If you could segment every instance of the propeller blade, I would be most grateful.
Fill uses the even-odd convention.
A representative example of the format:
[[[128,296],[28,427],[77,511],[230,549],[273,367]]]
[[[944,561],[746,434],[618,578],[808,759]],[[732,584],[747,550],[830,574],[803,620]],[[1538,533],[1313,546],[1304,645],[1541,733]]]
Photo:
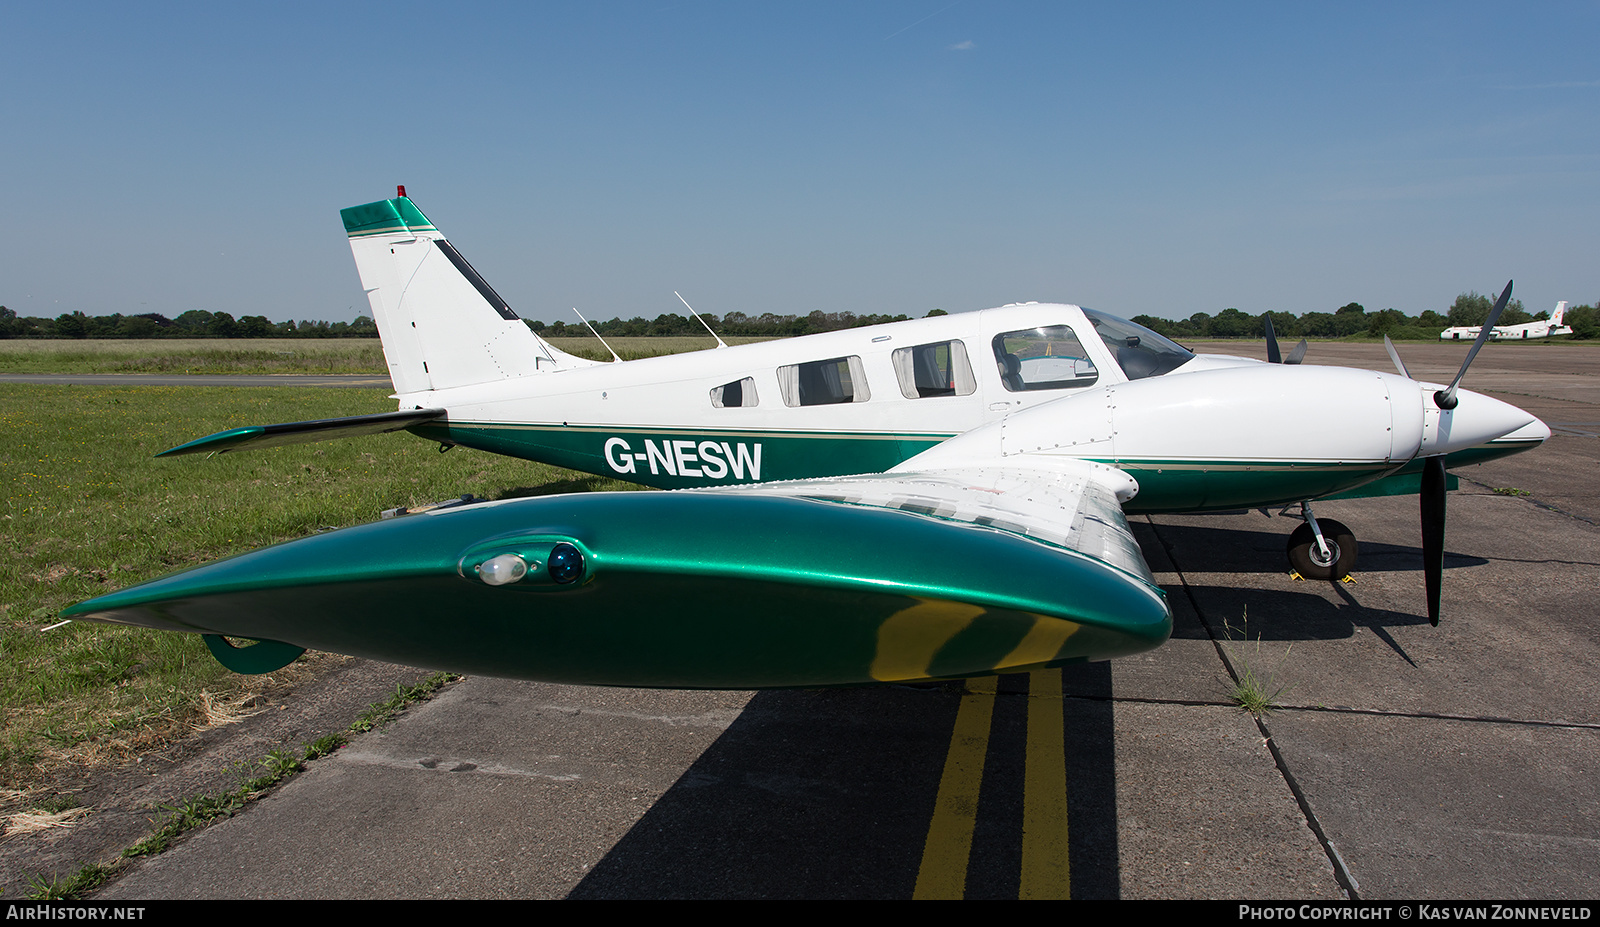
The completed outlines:
[[[1267,359],[1269,363],[1279,364],[1283,362],[1278,342],[1276,338],[1273,324],[1269,313],[1265,313],[1263,317],[1265,336],[1267,344]]]
[[[1434,393],[1435,402],[1440,409],[1447,410],[1454,409],[1457,403],[1456,396],[1457,388],[1471,363],[1482,346],[1491,336],[1494,327],[1505,307],[1512,291],[1512,280],[1507,285],[1489,314],[1455,379],[1446,390]]]
[[[1393,344],[1388,335],[1384,335],[1384,343],[1387,351],[1401,376],[1412,379],[1406,367]]]
[[[1420,502],[1423,555],[1429,619],[1433,626],[1438,627],[1443,564],[1446,503],[1446,470],[1443,456],[1432,456],[1425,459],[1421,482]]]
[[[1301,339],[1294,349],[1290,353],[1284,361],[1285,365],[1296,365],[1301,364],[1306,353],[1307,349],[1307,340]]]

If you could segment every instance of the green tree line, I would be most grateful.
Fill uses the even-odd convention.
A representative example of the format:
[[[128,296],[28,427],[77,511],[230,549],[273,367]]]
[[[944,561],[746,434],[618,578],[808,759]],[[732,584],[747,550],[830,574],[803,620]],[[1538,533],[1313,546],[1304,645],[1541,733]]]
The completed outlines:
[[[805,335],[877,324],[907,320],[909,316],[880,314],[856,315],[850,312],[825,313],[819,310],[804,316],[765,314],[753,317],[737,311],[724,316],[702,313],[701,318],[720,335],[775,337]],[[601,336],[697,335],[705,333],[705,327],[691,317],[668,312],[651,321],[637,316],[628,320],[617,318],[591,323]],[[580,337],[591,335],[588,327],[581,322],[553,322],[529,321],[529,325],[534,331],[550,337]],[[942,310],[934,310],[931,314],[944,314]]]
[[[371,317],[359,316],[352,322],[290,321],[275,323],[260,315],[234,318],[228,313],[192,309],[171,320],[159,314],[88,316],[81,312],[65,313],[54,319],[23,317],[0,305],[0,338],[319,338],[376,337],[378,333]],[[1444,314],[1429,309],[1414,318],[1392,308],[1370,312],[1354,301],[1331,312],[1270,312],[1276,336],[1283,339],[1389,335],[1393,340],[1433,340],[1447,327],[1482,325],[1492,307],[1492,297],[1472,292],[1461,294]],[[907,315],[828,313],[817,310],[806,315],[748,314],[736,311],[723,316],[701,314],[708,324],[721,335],[781,337],[820,333],[907,319]],[[1174,339],[1264,338],[1264,318],[1229,307],[1214,315],[1200,312],[1178,321],[1141,314],[1132,320]],[[601,336],[699,335],[705,330],[694,318],[669,312],[650,320],[640,317],[593,322]],[[1565,319],[1577,339],[1600,337],[1600,317],[1594,304],[1568,308]],[[532,330],[551,337],[585,337],[591,332],[580,322],[526,320]],[[1549,318],[1548,312],[1529,315],[1519,300],[1510,301],[1498,324],[1511,325]],[[944,315],[937,308],[928,315]]]
[[[82,312],[64,313],[54,319],[18,316],[10,309],[0,305],[0,339],[87,339],[228,338],[314,338],[377,337],[377,328],[370,317],[358,316],[353,322],[301,321],[274,322],[262,316],[246,316],[236,319],[228,313],[190,310],[173,319],[154,313],[123,316],[119,313],[93,317]]]
[[[1392,308],[1371,312],[1355,301],[1330,312],[1312,312],[1299,315],[1287,312],[1269,312],[1278,339],[1327,338],[1388,335],[1392,340],[1434,340],[1447,327],[1482,326],[1492,308],[1494,298],[1473,292],[1461,294],[1444,314],[1429,309],[1414,318]],[[1131,320],[1174,339],[1263,338],[1265,333],[1264,315],[1248,315],[1233,307],[1212,315],[1198,312],[1187,319],[1174,321],[1143,314]],[[1600,336],[1600,319],[1594,305],[1568,307],[1563,322],[1572,327],[1575,340]],[[1496,325],[1504,326],[1549,319],[1549,313],[1528,314],[1520,300],[1510,300]]]

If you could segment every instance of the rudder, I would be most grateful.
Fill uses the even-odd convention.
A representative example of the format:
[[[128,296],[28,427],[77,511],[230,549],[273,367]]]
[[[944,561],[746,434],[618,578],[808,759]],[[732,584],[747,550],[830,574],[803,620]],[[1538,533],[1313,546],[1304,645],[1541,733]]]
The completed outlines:
[[[530,375],[561,366],[590,363],[553,349],[533,332],[402,192],[399,197],[340,210],[363,286],[366,290],[395,389],[402,394],[459,387]]]

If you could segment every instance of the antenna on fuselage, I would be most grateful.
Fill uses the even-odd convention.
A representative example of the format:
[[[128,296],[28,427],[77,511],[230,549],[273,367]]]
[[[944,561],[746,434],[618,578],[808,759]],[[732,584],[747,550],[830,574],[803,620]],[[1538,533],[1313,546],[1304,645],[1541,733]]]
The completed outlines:
[[[709,325],[687,302],[676,290],[673,294],[680,300],[697,320],[701,323],[717,342],[718,348],[724,348],[728,347]]]
[[[614,362],[619,362],[623,361],[599,333],[577,309],[573,306],[573,310],[595,336],[606,348],[614,358]]]

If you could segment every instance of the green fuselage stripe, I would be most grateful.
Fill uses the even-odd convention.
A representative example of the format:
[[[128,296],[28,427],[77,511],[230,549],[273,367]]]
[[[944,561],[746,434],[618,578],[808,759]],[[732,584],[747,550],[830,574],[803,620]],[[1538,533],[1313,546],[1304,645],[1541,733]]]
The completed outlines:
[[[636,425],[511,424],[484,422],[428,422],[409,429],[427,439],[522,458],[665,489],[690,488],[883,472],[953,436],[946,434],[649,427]],[[1088,458],[1124,470],[1139,482],[1140,493],[1123,507],[1130,514],[1216,510],[1282,504],[1347,492],[1391,475],[1420,470],[1420,460],[1401,465],[1380,461],[1289,461],[1097,458]],[[1449,467],[1478,463],[1527,448],[1528,442],[1498,442],[1452,454],[1446,459]]]
[[[833,432],[800,432],[545,424],[540,425],[453,422],[423,424],[410,430],[429,439],[547,463],[660,488],[676,489],[881,472],[951,437],[947,434],[896,434]]]

